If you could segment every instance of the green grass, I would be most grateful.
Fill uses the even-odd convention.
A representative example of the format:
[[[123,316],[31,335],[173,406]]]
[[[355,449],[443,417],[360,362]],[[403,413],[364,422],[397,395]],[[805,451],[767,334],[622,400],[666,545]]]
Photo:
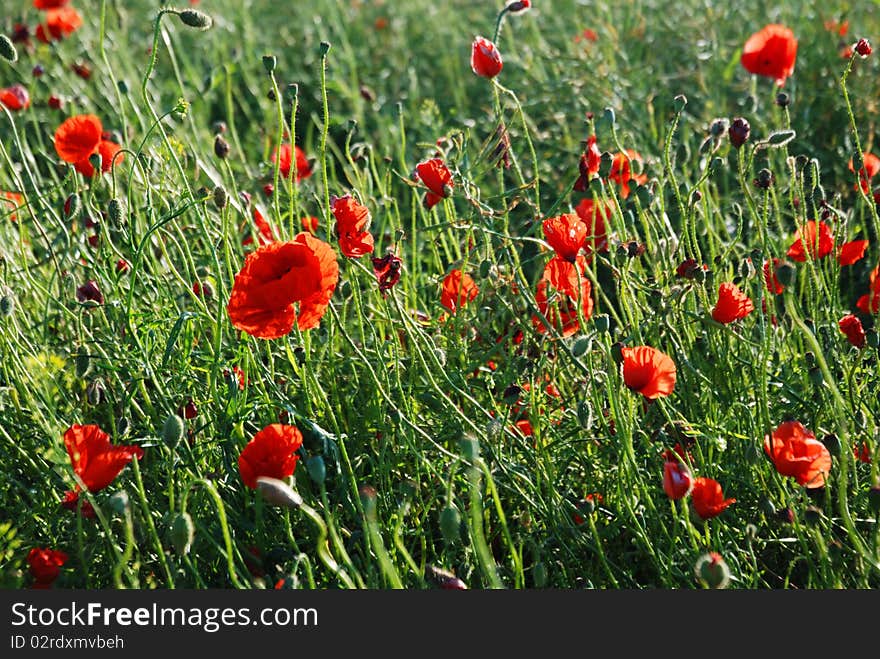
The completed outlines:
[[[0,88],[19,81],[31,91],[30,109],[0,115],[0,190],[22,191],[28,207],[0,211],[0,287],[15,304],[0,327],[0,586],[29,587],[26,554],[34,546],[60,548],[70,556],[55,587],[273,587],[282,577],[299,587],[434,587],[430,566],[451,571],[471,587],[693,588],[695,561],[708,550],[724,556],[735,588],[864,588],[880,586],[880,533],[868,490],[878,482],[878,354],[872,316],[860,315],[872,341],[863,349],[852,348],[836,325],[864,293],[880,253],[876,239],[858,264],[841,268],[833,257],[796,264],[795,282],[775,298],[762,285],[760,265],[769,255],[783,259],[797,227],[829,206],[839,240],[871,237],[876,215],[847,166],[856,142],[840,81],[850,61],[839,56],[841,45],[880,35],[880,21],[867,3],[790,3],[771,10],[692,0],[621,3],[541,2],[527,14],[505,18],[498,43],[505,67],[494,82],[474,75],[468,65],[472,38],[494,35],[495,5],[465,1],[354,2],[314,0],[285,4],[202,0],[215,24],[201,33],[166,13],[154,34],[158,5],[140,1],[79,2],[85,25],[59,44],[19,47],[18,63],[0,62]],[[233,329],[225,310],[235,275],[252,249],[241,241],[255,227],[241,193],[250,193],[282,240],[299,233],[303,215],[319,217],[318,237],[337,247],[327,196],[354,193],[371,211],[376,256],[393,247],[404,263],[401,282],[384,297],[368,260],[339,257],[340,281],[320,327],[267,342]],[[584,195],[573,191],[583,141],[595,130],[601,151],[637,150],[650,180],[626,200],[596,179],[589,190],[614,204],[608,252],[591,261],[594,314],[569,338],[539,333],[532,322],[535,285],[549,257],[540,221],[574,208]],[[61,436],[74,423],[98,423],[116,443],[143,446],[146,456],[89,499],[100,513],[93,521],[59,506],[75,481]],[[301,510],[275,507],[240,482],[237,457],[256,431],[280,420],[298,425],[307,440],[291,483],[306,502]],[[833,432],[840,440],[827,487],[809,491],[777,473],[761,449],[765,435],[787,419],[798,419],[821,439]],[[58,160],[51,139],[66,116],[95,113],[128,151],[113,173],[89,181]],[[787,24],[799,38],[796,69],[784,87],[792,105],[780,109],[772,80],[750,76],[738,63],[746,38],[771,21]],[[737,503],[705,523],[662,491],[663,451],[688,442],[694,475],[715,478]],[[652,345],[673,357],[679,375],[673,395],[648,404],[624,385],[613,346]],[[878,92],[876,55],[855,61],[846,85],[862,150],[874,147]],[[439,149],[455,175],[454,194],[428,212],[410,173]],[[279,183],[268,157],[287,130],[313,161],[314,175],[295,186]],[[440,282],[453,267],[472,274],[481,293],[460,312],[441,321]],[[736,281],[757,307],[747,318],[723,327],[710,319],[720,282]],[[701,149],[714,119],[740,116],[751,123],[751,139],[739,152],[723,137],[711,153]],[[162,426],[191,399],[197,409],[180,442],[167,442]],[[174,550],[169,530],[183,511],[194,520],[194,538],[187,554]],[[498,169],[491,160],[500,121],[509,132],[514,167]],[[676,277],[675,266],[690,256],[710,266],[704,283]],[[100,307],[76,301],[76,287],[96,280],[106,300]],[[223,121],[231,151],[224,161],[214,154],[215,123]],[[0,32],[38,17],[30,6],[0,21]],[[782,129],[796,138],[777,148],[754,147]],[[829,18],[850,19],[845,41],[822,25]],[[79,217],[66,218],[62,205],[74,193],[82,202]],[[220,211],[211,199],[215,186],[224,186],[231,203]],[[618,244],[644,242],[646,253],[630,259]],[[248,376],[244,391],[224,373],[236,365]],[[775,178],[766,192],[752,183],[763,167]],[[866,443],[872,463],[854,460],[852,448]],[[535,433],[526,438],[513,427],[522,414]],[[116,223],[107,214],[113,198],[126,210]],[[70,71],[76,61],[92,67],[87,81]],[[278,59],[273,79],[261,61],[269,53]],[[574,40],[587,27],[598,33],[596,42]],[[211,297],[192,292],[196,281],[210,284]],[[65,99],[62,111],[47,107],[50,94]],[[133,265],[126,275],[115,271],[119,258]]]

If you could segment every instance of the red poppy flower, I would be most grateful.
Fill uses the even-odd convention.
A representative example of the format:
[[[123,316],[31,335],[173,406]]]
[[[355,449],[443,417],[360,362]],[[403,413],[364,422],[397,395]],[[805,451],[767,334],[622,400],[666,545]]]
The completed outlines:
[[[870,448],[866,442],[862,442],[857,446],[853,444],[853,453],[855,458],[861,462],[867,464],[871,464],[872,460],[872,456]]]
[[[598,35],[593,29],[587,28],[582,30],[581,34],[575,35],[574,40],[576,44],[582,41],[596,42],[598,39]]]
[[[76,511],[79,505],[80,496],[78,488],[75,490],[66,491],[63,499],[60,506],[66,510]],[[93,506],[88,500],[84,500],[81,504],[80,510],[83,518],[91,519],[95,518],[96,514]]]
[[[613,207],[611,203],[596,202],[591,198],[583,198],[575,209],[576,214],[586,226],[587,232],[585,245],[589,248],[590,242],[594,250],[601,252],[608,252],[608,247],[606,223],[613,213]]]
[[[683,498],[689,494],[693,488],[694,482],[689,470],[685,465],[676,460],[665,461],[664,468],[663,487],[668,497],[673,500],[678,500]]]
[[[477,36],[473,42],[471,58],[471,67],[474,73],[479,76],[488,78],[492,78],[498,75],[504,66],[499,52],[494,43],[481,36]]]
[[[14,84],[9,87],[0,89],[0,103],[11,111],[18,111],[30,107],[30,98],[27,90],[22,84]]]
[[[870,193],[870,181],[880,170],[880,158],[869,152],[863,152],[863,165],[859,172],[859,182],[854,189],[858,189],[859,184],[866,195]],[[849,171],[855,173],[853,158],[849,160],[848,167]]]
[[[302,330],[312,329],[318,325],[326,310],[338,280],[338,266],[335,252],[328,244],[306,233],[300,233],[292,241],[271,243],[262,246],[247,256],[240,272],[236,275],[227,309],[232,325],[258,338],[273,339],[289,334],[295,324]]]
[[[745,294],[733,283],[726,282],[719,285],[719,295],[718,300],[713,310],[712,317],[716,322],[726,324],[743,318],[754,310],[754,306],[750,298]]]
[[[763,267],[764,281],[768,291],[774,295],[778,295],[784,292],[784,286],[779,280],[776,275],[776,270],[782,263],[781,259],[773,258],[772,261],[772,272],[771,269],[771,261],[765,261]]]
[[[855,305],[866,314],[877,314],[880,310],[880,275],[880,266],[876,266],[872,271],[870,275],[870,282],[869,293],[860,297]]]
[[[866,335],[861,322],[854,314],[848,314],[839,320],[838,324],[840,330],[846,337],[849,342],[854,346],[860,348],[864,347],[866,340]]]
[[[837,257],[838,263],[842,266],[846,266],[853,265],[864,257],[869,241],[865,240],[857,240],[842,244],[838,249]]]
[[[17,218],[16,210],[24,205],[24,196],[18,193],[9,191],[0,191],[0,214],[5,214],[8,212],[10,221],[15,221]]]
[[[97,425],[73,425],[64,432],[64,443],[74,471],[90,492],[97,492],[110,485],[128,463],[134,458],[141,459],[145,453],[142,448],[135,446],[115,446],[110,444],[109,435],[101,430]]]
[[[312,216],[303,216],[301,220],[302,229],[316,235],[319,225],[319,218]]]
[[[30,550],[26,559],[29,566],[29,572],[34,577],[34,588],[49,588],[54,581],[60,576],[60,569],[68,559],[67,554],[62,551],[45,548],[35,547]]]
[[[623,362],[623,377],[625,385],[630,389],[641,394],[649,399],[655,399],[661,396],[667,396],[673,392],[677,376],[675,364],[669,356],[652,347],[645,346],[625,347],[621,351]]]
[[[560,216],[545,219],[542,224],[544,235],[550,246],[560,258],[572,263],[574,262],[580,250],[584,245],[588,230],[586,225],[577,214],[566,213]]]
[[[587,138],[585,145],[585,153],[581,155],[579,163],[579,177],[574,186],[574,190],[582,192],[586,191],[588,187],[590,179],[599,172],[601,164],[601,152],[598,147],[596,135],[592,135]]]
[[[620,197],[627,198],[630,192],[629,181],[631,180],[640,185],[645,183],[648,179],[647,175],[643,174],[633,175],[631,161],[644,162],[641,156],[638,152],[628,148],[625,152],[619,152],[614,156],[608,179],[617,182],[620,186]]]
[[[70,0],[33,0],[33,4],[36,9],[40,10],[44,10],[60,8],[65,6],[69,4]]]
[[[831,467],[831,455],[827,448],[815,438],[814,434],[797,421],[788,421],[781,424],[771,435],[766,437],[764,443],[764,451],[772,461],[776,469],[781,475],[794,477],[799,484],[809,488],[823,487]]]
[[[706,520],[717,516],[723,512],[727,507],[736,502],[735,498],[724,499],[721,485],[713,479],[702,477],[695,480],[691,495],[694,510],[701,519]]]
[[[830,229],[826,223],[820,220],[817,224],[814,220],[809,220],[805,225],[797,230],[792,244],[786,254],[795,261],[806,262],[808,254],[811,259],[823,258],[832,252],[834,243]]]
[[[56,131],[54,139],[54,144],[57,154],[64,161],[75,165],[76,170],[89,178],[95,174],[94,168],[90,161],[92,155],[97,154],[101,155],[101,167],[103,172],[108,172],[115,161],[120,163],[125,155],[116,156],[122,148],[113,142],[104,138],[103,128],[100,119],[93,115],[76,115],[65,120]]]
[[[257,486],[257,478],[266,477],[284,479],[294,473],[298,458],[297,451],[301,447],[303,439],[301,432],[294,426],[279,424],[271,424],[258,431],[241,452],[238,462],[240,475],[245,485],[254,490]]]
[[[255,206],[253,209],[253,218],[257,231],[256,235],[260,246],[276,241],[272,229],[272,228],[259,209]],[[254,234],[252,233],[242,240],[242,245],[247,246],[254,243]]]
[[[82,16],[73,7],[65,6],[61,7],[47,10],[45,14],[46,21],[39,25],[36,30],[35,35],[38,40],[44,43],[48,43],[53,40],[61,40],[82,26]]]
[[[826,30],[830,32],[835,32],[842,37],[847,35],[849,28],[849,21],[847,20],[839,21],[835,19],[830,19],[823,22],[823,25]]]
[[[429,190],[424,196],[424,206],[429,209],[439,203],[442,199],[451,195],[453,185],[452,174],[441,158],[433,158],[420,163],[416,167],[416,177],[424,183]]]
[[[357,202],[350,194],[334,199],[332,203],[332,212],[336,220],[336,232],[339,238],[340,249],[344,255],[350,258],[358,258],[365,254],[372,253],[374,249],[374,240],[372,236],[367,230],[371,221],[369,209]]]
[[[741,63],[746,70],[753,74],[773,78],[778,86],[782,86],[794,70],[798,43],[792,31],[787,27],[776,24],[770,24],[751,36],[744,45],[741,57]]]
[[[522,419],[515,422],[514,426],[523,436],[528,437],[533,436],[533,429],[531,424],[528,419]]]
[[[464,307],[478,295],[479,289],[471,276],[457,269],[453,269],[442,281],[440,304],[453,313]]]
[[[376,257],[372,258],[373,269],[379,285],[379,290],[384,293],[392,288],[400,281],[402,263],[401,259],[396,255],[392,253],[388,253],[383,257]]]
[[[289,143],[280,145],[280,154],[279,170],[282,178],[286,179],[290,178],[295,158],[295,180],[298,182],[305,178],[309,178],[313,173],[307,157],[300,147],[295,145],[292,147]],[[271,162],[275,165],[279,152],[277,148],[271,157]]]
[[[539,310],[546,320],[565,338],[577,332],[580,327],[578,315],[578,299],[580,299],[580,311],[585,320],[591,317],[593,309],[591,282],[580,274],[586,266],[586,259],[580,255],[574,264],[555,256],[547,265],[541,279],[538,283],[535,298]],[[548,329],[543,320],[537,315],[532,318],[533,325],[538,332],[545,333]]]

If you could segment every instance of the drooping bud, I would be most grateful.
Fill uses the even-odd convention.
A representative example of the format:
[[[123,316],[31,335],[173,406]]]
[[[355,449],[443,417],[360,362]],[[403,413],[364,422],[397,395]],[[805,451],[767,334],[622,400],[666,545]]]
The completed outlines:
[[[81,201],[78,193],[74,193],[70,195],[65,199],[63,210],[65,219],[69,221],[78,216],[81,210]]]
[[[279,479],[261,476],[257,478],[257,488],[268,503],[278,506],[285,506],[289,508],[299,508],[303,503],[303,498],[285,482]]]
[[[270,74],[274,72],[276,68],[277,64],[277,58],[273,55],[263,55],[262,58],[262,62],[265,69]]]
[[[10,317],[14,311],[15,303],[15,298],[11,289],[5,287],[0,290],[0,317]]]
[[[854,51],[863,59],[868,57],[872,52],[872,48],[868,40],[864,38],[860,38],[854,47]]]
[[[0,56],[11,63],[15,63],[18,58],[17,50],[11,40],[6,35],[0,34]]]
[[[215,136],[214,145],[214,150],[215,154],[218,158],[225,159],[228,155],[230,151],[230,147],[228,143],[220,134]]]
[[[201,30],[207,30],[212,26],[213,22],[212,18],[201,11],[190,9],[180,11],[178,15],[180,19],[185,25]]]
[[[194,525],[191,516],[187,513],[180,513],[174,517],[170,529],[170,537],[172,545],[176,552],[181,556],[185,556],[190,550],[194,537]]]

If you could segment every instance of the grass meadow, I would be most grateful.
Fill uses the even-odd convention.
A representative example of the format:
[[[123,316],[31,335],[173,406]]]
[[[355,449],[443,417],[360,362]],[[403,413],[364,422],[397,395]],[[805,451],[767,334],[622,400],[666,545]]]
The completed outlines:
[[[880,586],[880,383],[876,319],[880,303],[879,176],[877,53],[869,53],[880,28],[873,2],[720,3],[707,0],[572,1],[361,0],[206,0],[173,8],[142,0],[56,0],[6,0],[0,26],[0,241],[0,586],[7,588],[259,588],[860,589]]]

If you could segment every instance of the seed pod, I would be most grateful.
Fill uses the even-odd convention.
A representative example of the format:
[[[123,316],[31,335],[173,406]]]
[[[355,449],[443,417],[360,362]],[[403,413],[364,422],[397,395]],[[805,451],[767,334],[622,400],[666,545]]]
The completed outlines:
[[[188,554],[194,539],[194,525],[192,519],[188,513],[180,513],[174,517],[170,529],[170,537],[172,545],[176,552],[181,556]]]
[[[201,30],[207,30],[212,26],[213,22],[212,18],[203,12],[196,10],[188,9],[180,11],[178,15],[180,19],[185,25]]]

